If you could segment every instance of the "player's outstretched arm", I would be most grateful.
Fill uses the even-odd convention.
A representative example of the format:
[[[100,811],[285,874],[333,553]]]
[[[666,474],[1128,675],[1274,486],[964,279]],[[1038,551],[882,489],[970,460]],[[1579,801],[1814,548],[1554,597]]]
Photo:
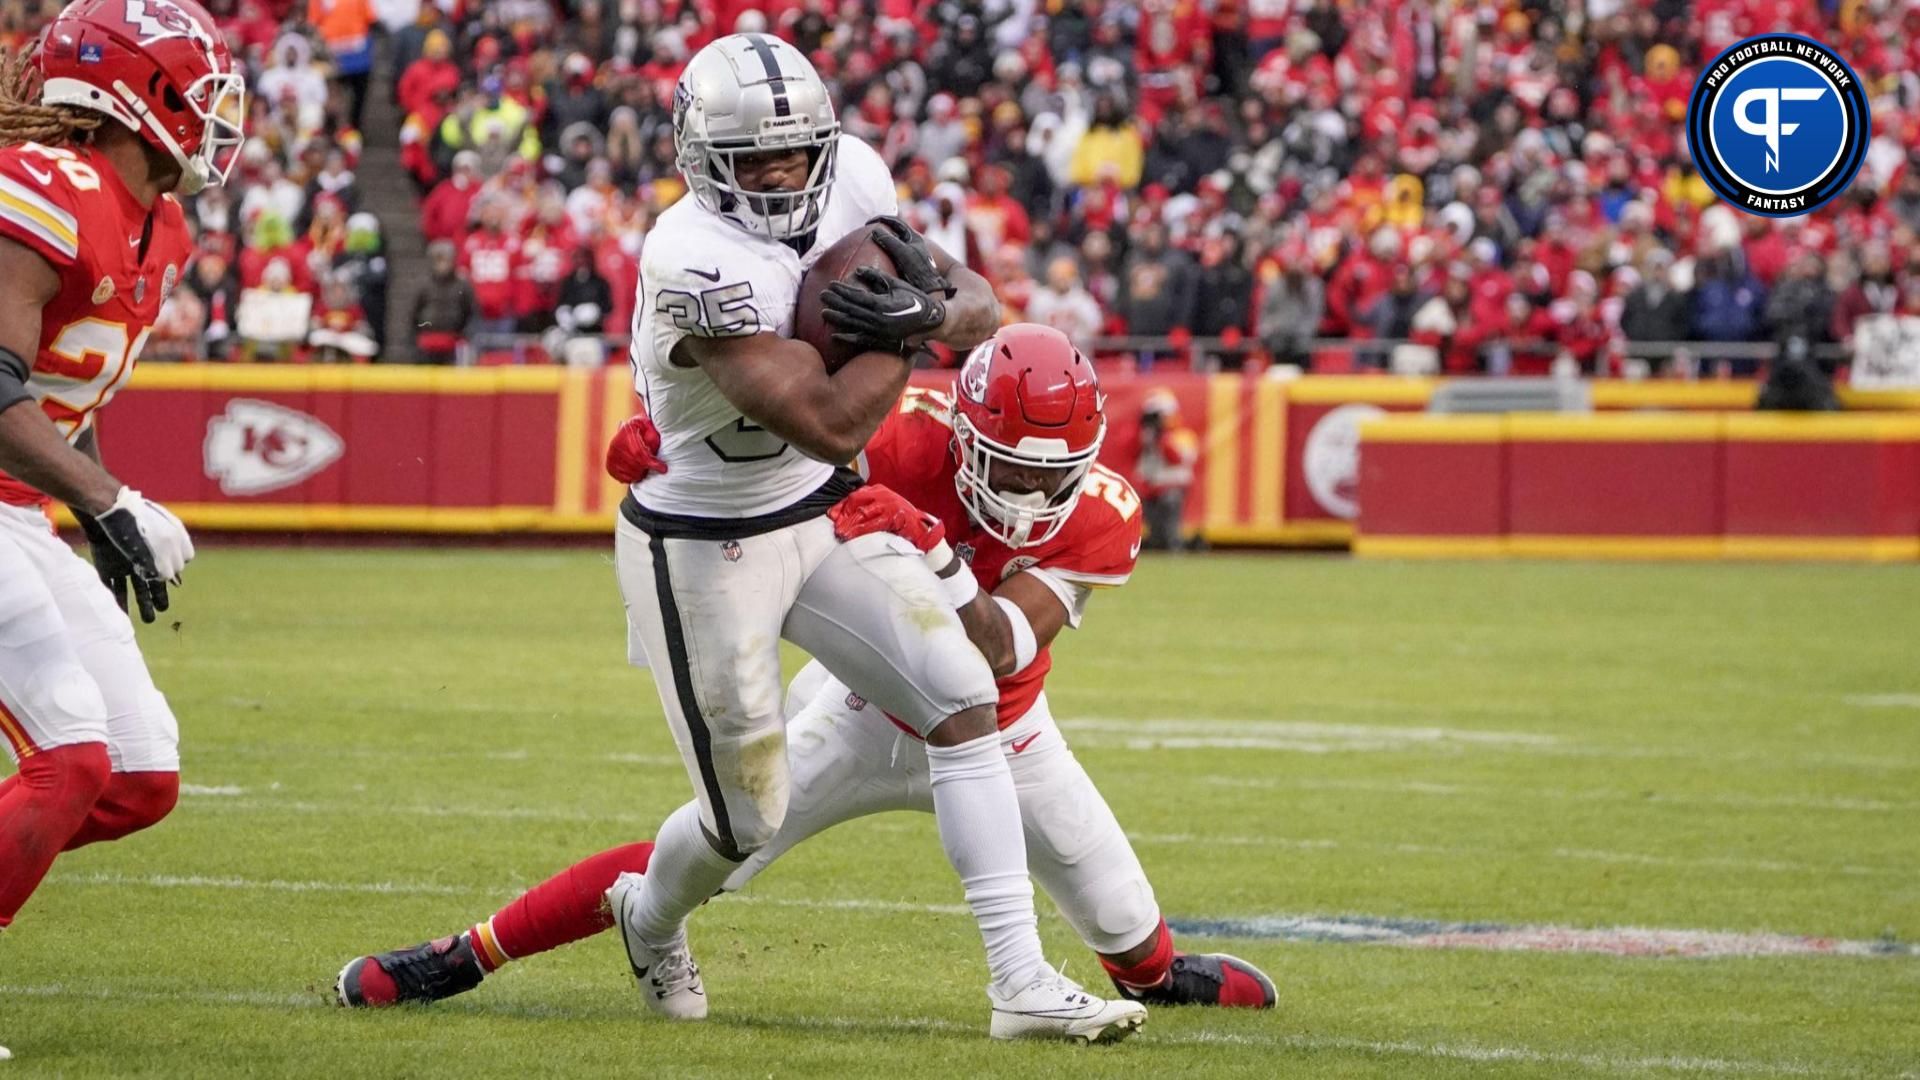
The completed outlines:
[[[121,485],[94,460],[70,446],[24,388],[40,339],[42,309],[59,291],[59,275],[45,259],[16,241],[0,237],[0,468],[24,483],[79,510],[98,516],[112,507]]]
[[[686,337],[676,348],[704,370],[721,394],[746,417],[814,459],[839,465],[853,461],[897,402],[906,385],[911,363],[896,354],[873,352],[860,354],[829,377],[818,351],[803,342],[765,332],[735,337]]]
[[[1028,573],[1016,573],[990,594],[983,592],[958,613],[969,637],[989,663],[996,678],[1003,678],[1025,668],[1059,633],[1068,622],[1068,609],[1051,589]]]

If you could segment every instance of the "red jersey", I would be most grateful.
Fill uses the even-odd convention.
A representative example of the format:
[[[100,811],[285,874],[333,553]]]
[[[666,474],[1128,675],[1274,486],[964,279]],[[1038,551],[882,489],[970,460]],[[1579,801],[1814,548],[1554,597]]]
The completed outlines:
[[[150,209],[139,204],[112,166],[90,147],[52,148],[30,143],[0,148],[0,236],[26,246],[47,261],[59,275],[60,291],[43,308],[39,343],[26,387],[71,443],[91,427],[94,415],[127,380],[164,302],[183,273],[192,247],[183,211],[172,195],[162,195]],[[0,473],[0,504],[44,506],[47,496]]]
[[[514,317],[515,276],[520,260],[520,240],[510,234],[477,230],[468,235],[462,246],[461,265],[467,270],[469,282],[473,289],[480,316],[488,320]]]
[[[1128,581],[1140,550],[1142,527],[1139,498],[1124,477],[1096,463],[1084,479],[1082,493],[1064,527],[1045,543],[1014,549],[975,524],[955,490],[958,463],[952,450],[951,399],[946,392],[908,388],[899,407],[887,417],[858,460],[862,475],[899,493],[917,507],[940,518],[956,554],[969,565],[983,589],[991,591],[1018,572],[1036,570],[1067,606],[1069,626],[1079,626],[1087,588],[1117,587]],[[1024,669],[999,681],[998,725],[1002,730],[1019,720],[1034,705],[1051,665],[1050,649],[1042,649]]]

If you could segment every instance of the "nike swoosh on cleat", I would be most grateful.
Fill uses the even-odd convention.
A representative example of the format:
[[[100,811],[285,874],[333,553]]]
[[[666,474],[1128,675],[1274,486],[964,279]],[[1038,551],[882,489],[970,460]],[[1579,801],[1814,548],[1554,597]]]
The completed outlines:
[[[687,267],[687,272],[716,283],[720,280],[720,275],[717,269],[710,272]]]

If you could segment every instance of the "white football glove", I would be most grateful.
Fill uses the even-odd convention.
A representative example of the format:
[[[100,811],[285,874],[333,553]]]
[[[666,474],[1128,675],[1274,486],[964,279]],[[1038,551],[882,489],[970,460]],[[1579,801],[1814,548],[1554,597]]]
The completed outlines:
[[[109,513],[125,510],[131,514],[152,555],[154,570],[161,579],[177,585],[183,568],[195,557],[195,549],[185,526],[174,514],[158,503],[148,500],[136,490],[122,486]]]

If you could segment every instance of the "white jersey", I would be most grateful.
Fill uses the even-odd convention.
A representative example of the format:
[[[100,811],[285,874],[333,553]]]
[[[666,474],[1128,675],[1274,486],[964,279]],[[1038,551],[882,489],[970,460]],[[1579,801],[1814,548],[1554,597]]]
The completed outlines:
[[[836,466],[813,460],[757,425],[732,405],[699,367],[677,367],[671,360],[674,347],[686,336],[727,337],[769,332],[790,337],[801,277],[821,254],[873,217],[899,212],[894,180],[877,152],[854,136],[840,135],[837,168],[812,248],[803,257],[782,241],[752,234],[685,197],[663,213],[644,241],[631,347],[636,387],[662,437],[661,456],[670,470],[631,488],[635,501],[651,512],[701,518],[749,518],[782,510],[823,486]]]

